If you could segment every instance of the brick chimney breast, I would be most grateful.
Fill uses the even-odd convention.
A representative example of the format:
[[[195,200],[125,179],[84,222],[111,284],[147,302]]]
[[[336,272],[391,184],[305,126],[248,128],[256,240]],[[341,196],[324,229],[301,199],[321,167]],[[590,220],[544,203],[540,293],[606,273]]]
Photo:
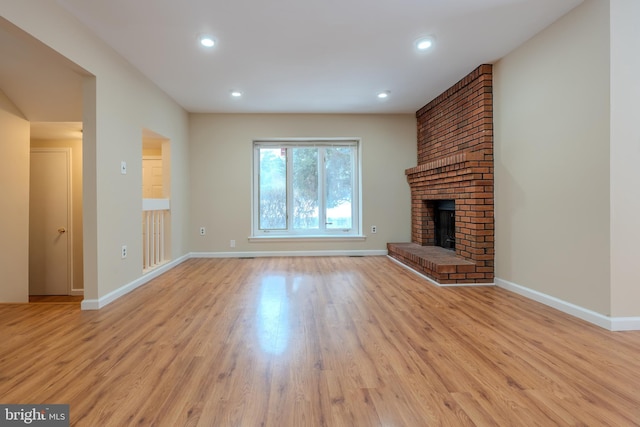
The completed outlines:
[[[492,283],[494,275],[493,119],[492,65],[481,65],[457,83],[417,111],[417,166],[405,171],[411,190],[412,207],[412,222],[411,243],[388,243],[389,255],[440,283]],[[434,207],[439,200],[455,200],[455,252],[435,246],[435,228]]]

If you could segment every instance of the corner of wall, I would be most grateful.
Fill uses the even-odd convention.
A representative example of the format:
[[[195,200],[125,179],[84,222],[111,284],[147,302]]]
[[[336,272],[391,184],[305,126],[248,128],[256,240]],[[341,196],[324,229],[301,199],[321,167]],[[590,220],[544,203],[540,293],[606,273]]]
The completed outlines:
[[[28,302],[29,286],[28,280],[29,248],[29,151],[30,125],[24,116],[8,97],[0,90],[0,197],[3,201],[3,207],[0,211],[0,220],[5,227],[3,237],[0,241],[0,271],[2,271],[2,280],[0,284],[0,302]]]

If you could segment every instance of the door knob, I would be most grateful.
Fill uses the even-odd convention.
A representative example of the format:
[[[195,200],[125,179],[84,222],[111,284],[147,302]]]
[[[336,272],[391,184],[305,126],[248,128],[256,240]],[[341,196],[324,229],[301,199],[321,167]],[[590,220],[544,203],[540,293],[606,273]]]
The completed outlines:
[[[62,234],[63,233],[67,232],[65,231],[67,230],[63,227],[59,227],[57,231]]]

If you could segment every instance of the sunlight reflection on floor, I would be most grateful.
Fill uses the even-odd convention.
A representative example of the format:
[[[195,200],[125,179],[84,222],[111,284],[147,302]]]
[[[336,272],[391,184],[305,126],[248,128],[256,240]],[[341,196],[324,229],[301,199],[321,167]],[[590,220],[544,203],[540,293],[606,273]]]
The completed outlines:
[[[262,280],[261,287],[260,299],[257,312],[257,320],[259,340],[262,349],[266,352],[273,354],[281,354],[286,350],[289,338],[289,301],[287,293],[287,285],[285,276],[275,275],[271,275],[266,277]]]

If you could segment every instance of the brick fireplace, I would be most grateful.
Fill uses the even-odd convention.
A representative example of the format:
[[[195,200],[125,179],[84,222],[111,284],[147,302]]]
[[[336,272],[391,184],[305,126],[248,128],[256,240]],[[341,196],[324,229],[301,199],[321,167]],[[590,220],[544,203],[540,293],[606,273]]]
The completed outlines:
[[[411,191],[412,207],[412,222],[411,243],[388,243],[388,251],[390,256],[442,284],[467,283],[492,283],[494,276],[494,211],[493,188],[493,126],[492,65],[482,65],[416,112],[418,128],[418,165],[405,171]],[[449,238],[436,235],[436,216],[444,204],[454,211],[452,219],[455,225],[455,243],[441,244]]]

